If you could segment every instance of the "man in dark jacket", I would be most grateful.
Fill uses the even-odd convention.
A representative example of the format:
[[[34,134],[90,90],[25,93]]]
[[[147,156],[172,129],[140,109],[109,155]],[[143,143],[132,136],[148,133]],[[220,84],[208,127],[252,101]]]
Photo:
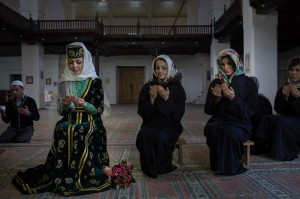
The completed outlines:
[[[10,126],[8,126],[7,130],[3,132],[0,136],[0,143],[12,143],[10,142],[19,143],[29,143],[33,134],[34,130],[33,125],[33,120],[38,121],[40,117],[35,100],[24,93],[24,87],[22,82],[18,80],[11,82],[11,91],[14,97],[6,102],[5,111],[0,107],[0,111],[2,119],[5,123],[10,123]]]

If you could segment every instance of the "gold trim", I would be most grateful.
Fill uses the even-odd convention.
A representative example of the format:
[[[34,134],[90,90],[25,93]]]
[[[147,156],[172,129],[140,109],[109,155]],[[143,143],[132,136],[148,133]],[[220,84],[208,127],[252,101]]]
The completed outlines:
[[[88,156],[88,141],[91,135],[92,135],[94,124],[94,120],[91,120],[90,123],[90,128],[86,137],[85,138],[85,148],[82,156],[81,157],[78,165],[79,171],[78,186],[80,186],[81,190],[83,188],[80,181],[81,177],[81,174],[86,161]]]
[[[81,98],[85,98],[88,93],[89,90],[92,82],[92,79],[90,78],[89,77],[88,82],[81,97]]]

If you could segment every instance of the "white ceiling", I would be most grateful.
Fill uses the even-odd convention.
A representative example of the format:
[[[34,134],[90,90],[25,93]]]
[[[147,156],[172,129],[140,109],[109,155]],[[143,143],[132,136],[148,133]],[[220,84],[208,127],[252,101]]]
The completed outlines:
[[[76,18],[78,19],[95,18],[97,12],[100,19],[101,18],[144,18],[167,17],[183,17],[187,17],[187,8],[186,4],[187,0],[106,0],[106,2],[101,2],[105,0],[70,0],[76,4]]]

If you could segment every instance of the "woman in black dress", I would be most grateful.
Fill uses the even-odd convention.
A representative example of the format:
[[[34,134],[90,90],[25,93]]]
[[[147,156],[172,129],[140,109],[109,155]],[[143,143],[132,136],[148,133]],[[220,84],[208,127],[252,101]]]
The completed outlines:
[[[300,58],[296,57],[289,62],[287,70],[288,70],[288,82],[281,86],[277,92],[275,99],[274,108],[278,115],[265,116],[262,120],[259,126],[255,135],[256,140],[258,140],[256,144],[261,145],[261,148],[263,148],[265,153],[269,153],[276,159],[282,161],[290,161],[298,157],[298,153],[300,152]]]
[[[206,137],[210,153],[210,165],[212,170],[225,175],[234,175],[246,172],[247,169],[244,167],[241,161],[241,157],[244,152],[243,149],[243,143],[249,139],[251,135],[252,126],[251,121],[251,117],[256,111],[257,107],[258,93],[257,86],[254,81],[244,74],[243,65],[237,52],[232,49],[226,49],[220,52],[217,62],[218,63],[219,77],[214,79],[210,84],[205,105],[205,113],[212,116],[207,123],[204,129],[204,134]]]
[[[146,83],[143,87],[140,92],[138,107],[138,114],[142,117],[143,121],[141,128],[137,136],[136,143],[137,148],[140,154],[140,158],[141,168],[144,173],[150,177],[157,178],[158,174],[162,174],[171,172],[177,168],[177,167],[172,164],[172,156],[174,149],[174,145],[178,139],[183,130],[181,123],[181,120],[185,111],[185,103],[186,97],[184,89],[181,84],[182,75],[177,70],[172,60],[166,55],[160,55],[155,58],[152,65],[153,73],[153,79]]]

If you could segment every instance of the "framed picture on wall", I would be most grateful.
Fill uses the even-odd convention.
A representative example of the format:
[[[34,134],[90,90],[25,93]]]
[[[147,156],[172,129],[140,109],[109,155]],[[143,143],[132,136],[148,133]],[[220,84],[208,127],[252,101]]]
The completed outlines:
[[[46,85],[51,85],[51,78],[46,78]]]
[[[26,76],[26,84],[33,84],[33,76]]]

